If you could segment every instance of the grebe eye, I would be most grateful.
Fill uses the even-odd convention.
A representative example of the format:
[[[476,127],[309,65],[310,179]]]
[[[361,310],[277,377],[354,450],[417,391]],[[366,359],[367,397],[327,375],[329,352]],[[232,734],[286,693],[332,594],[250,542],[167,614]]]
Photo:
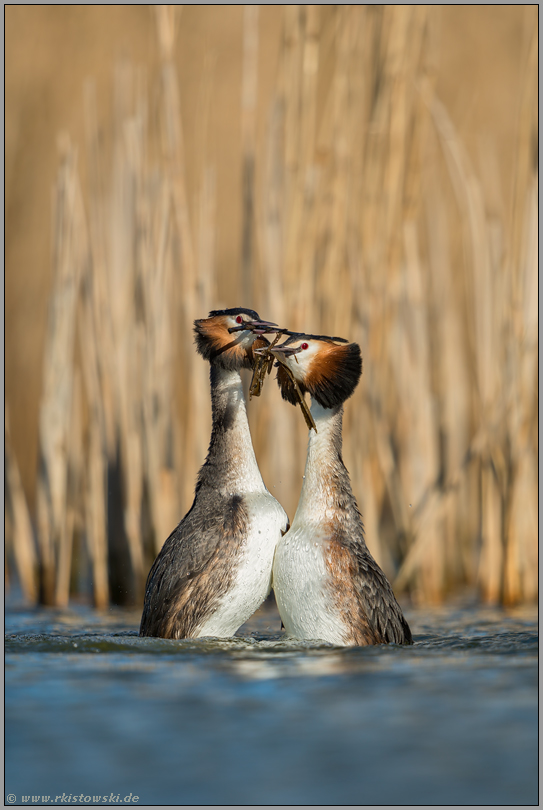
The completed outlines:
[[[236,318],[236,322],[237,324],[241,324],[243,323],[243,319],[241,315],[238,315]]]
[[[308,349],[309,345],[307,342],[305,342],[301,344],[300,348],[301,350],[305,350]]]

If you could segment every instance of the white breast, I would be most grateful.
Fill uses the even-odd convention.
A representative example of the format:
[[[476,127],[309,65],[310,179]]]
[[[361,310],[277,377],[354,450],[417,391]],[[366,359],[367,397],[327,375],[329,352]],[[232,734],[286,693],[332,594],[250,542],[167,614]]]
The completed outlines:
[[[234,583],[232,587],[219,602],[215,611],[198,629],[196,635],[200,637],[205,636],[227,637],[233,635],[236,631],[258,608],[269,594],[271,585],[273,560],[276,546],[288,524],[288,518],[282,507],[267,490],[245,494],[243,498],[248,512],[248,521],[249,529],[240,554],[235,561],[236,571]]]
[[[322,548],[326,538],[317,523],[306,523],[298,528],[294,526],[277,544],[273,569],[273,587],[278,607],[283,623],[288,634],[298,639],[319,639],[342,645],[347,637],[348,630],[337,610],[332,603],[329,577]]]

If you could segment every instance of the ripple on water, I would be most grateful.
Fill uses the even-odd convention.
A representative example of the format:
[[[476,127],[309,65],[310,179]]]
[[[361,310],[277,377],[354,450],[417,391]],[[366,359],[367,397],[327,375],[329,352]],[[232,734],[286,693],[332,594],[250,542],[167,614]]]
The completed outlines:
[[[7,612],[6,628],[6,790],[15,794],[92,790],[134,793],[146,804],[526,804],[537,802],[537,618],[534,613],[479,609],[408,613],[415,638],[413,647],[340,648],[320,642],[298,642],[282,635],[277,614],[264,609],[232,639],[167,640],[138,637],[139,614],[115,611],[100,614],[80,609],[67,611]]]

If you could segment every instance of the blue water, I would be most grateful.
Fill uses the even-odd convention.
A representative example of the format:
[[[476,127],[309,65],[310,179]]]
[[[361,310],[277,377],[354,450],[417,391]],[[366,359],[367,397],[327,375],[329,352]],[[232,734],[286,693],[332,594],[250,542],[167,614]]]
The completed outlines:
[[[139,614],[118,610],[100,614],[87,609],[25,611],[12,609],[6,616],[6,795],[13,804],[30,804],[34,796],[65,804],[70,797],[84,795],[79,804],[116,803],[131,795],[134,804],[230,805],[428,805],[534,805],[538,803],[537,618],[533,610],[506,611],[475,607],[406,612],[416,641],[413,647],[386,646],[350,649],[284,640],[274,608],[263,609],[230,640],[171,641],[137,638]]]

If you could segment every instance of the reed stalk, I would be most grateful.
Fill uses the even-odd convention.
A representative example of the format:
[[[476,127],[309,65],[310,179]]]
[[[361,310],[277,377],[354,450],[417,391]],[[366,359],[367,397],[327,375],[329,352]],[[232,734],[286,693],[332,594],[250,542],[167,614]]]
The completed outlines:
[[[32,603],[36,601],[38,596],[37,577],[37,558],[34,535],[29,511],[16,458],[11,446],[8,408],[6,405],[5,418],[5,479],[6,493],[5,532],[5,549],[7,558],[13,556],[14,564],[23,594],[27,601]],[[6,585],[9,586],[8,573],[8,565],[6,565]]]
[[[537,169],[533,161],[537,100],[537,35],[528,37],[519,112],[513,192],[489,208],[482,179],[436,89],[431,6],[342,6],[326,10],[314,5],[285,6],[275,88],[261,142],[257,122],[260,21],[257,6],[245,6],[240,56],[243,67],[240,92],[242,192],[240,269],[231,272],[229,306],[244,303],[288,328],[343,336],[360,342],[365,366],[359,387],[346,406],[344,457],[364,516],[368,546],[399,591],[408,591],[415,603],[438,603],[464,587],[476,588],[485,601],[514,604],[537,596],[537,413],[538,312]],[[35,568],[39,562],[40,600],[47,604],[67,604],[74,565],[73,539],[81,531],[87,545],[94,604],[140,600],[149,563],[191,503],[197,469],[204,460],[209,434],[208,369],[193,349],[192,321],[217,306],[217,173],[208,151],[214,87],[211,57],[207,58],[198,126],[197,189],[189,194],[179,86],[175,63],[180,8],[160,5],[156,9],[159,66],[150,76],[125,63],[116,71],[111,164],[101,146],[92,86],[85,90],[87,185],[81,190],[75,146],[63,141],[55,196],[54,287],[44,363],[44,388],[41,407],[36,556],[12,453],[8,449],[7,474],[14,565],[28,600],[37,599]],[[293,518],[302,481],[307,433],[299,412],[282,402],[274,383],[249,408],[256,453],[267,485]],[[487,175],[495,181],[490,149]]]

